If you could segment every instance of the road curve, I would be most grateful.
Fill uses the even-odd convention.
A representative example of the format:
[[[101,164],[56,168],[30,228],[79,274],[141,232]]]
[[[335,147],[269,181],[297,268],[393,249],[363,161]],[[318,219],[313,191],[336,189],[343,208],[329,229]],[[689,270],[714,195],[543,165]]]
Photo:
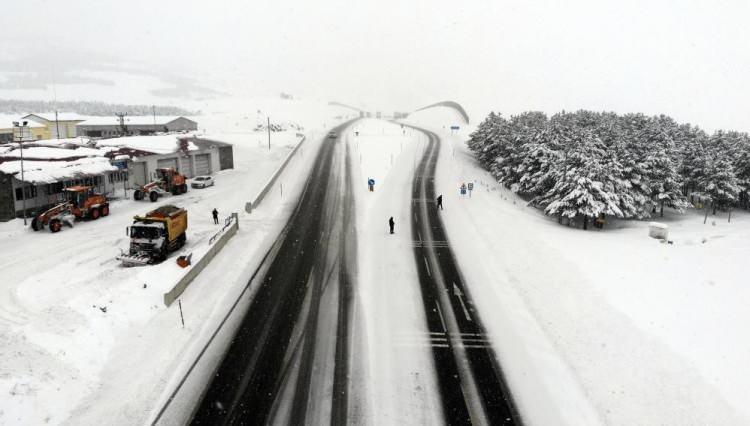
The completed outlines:
[[[440,149],[440,139],[434,133],[416,128],[428,136],[429,143],[416,171],[413,182],[412,223],[412,236],[421,292],[438,380],[445,420],[450,425],[469,424],[516,425],[522,424],[505,380],[503,373],[472,299],[469,290],[465,285],[448,241],[436,202],[435,171]]]

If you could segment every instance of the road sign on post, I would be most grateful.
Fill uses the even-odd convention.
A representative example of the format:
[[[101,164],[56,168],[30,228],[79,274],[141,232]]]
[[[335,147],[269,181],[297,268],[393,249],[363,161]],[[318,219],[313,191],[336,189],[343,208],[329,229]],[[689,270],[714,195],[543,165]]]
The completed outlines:
[[[466,195],[467,187],[465,183],[462,183],[460,187],[460,194],[462,195]]]
[[[473,190],[474,184],[470,182],[469,184],[468,182],[468,187],[469,195],[471,198],[471,194]]]

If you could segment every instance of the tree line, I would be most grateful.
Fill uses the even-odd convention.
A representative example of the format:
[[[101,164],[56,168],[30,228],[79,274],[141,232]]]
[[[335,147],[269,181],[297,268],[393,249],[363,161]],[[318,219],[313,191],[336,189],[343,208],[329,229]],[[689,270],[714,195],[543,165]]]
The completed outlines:
[[[128,115],[145,116],[149,116],[153,114],[167,116],[199,115],[195,112],[172,106],[134,105],[88,101],[62,101],[54,102],[50,101],[32,100],[0,99],[0,113],[9,114],[45,113],[54,111],[67,112],[73,112],[81,115],[96,116],[113,116],[118,113],[127,113]]]
[[[747,208],[750,188],[750,139],[746,133],[731,131],[717,131],[710,135],[696,126],[681,124],[664,115],[650,117],[643,114],[617,114],[609,112],[560,112],[550,117],[540,112],[527,112],[507,118],[492,112],[469,137],[468,145],[478,160],[500,183],[527,198],[531,204],[558,218],[582,221],[585,230],[589,221],[610,216],[641,219],[657,214],[662,215],[665,207],[682,211],[693,203],[700,203],[710,207],[714,213],[737,206]]]

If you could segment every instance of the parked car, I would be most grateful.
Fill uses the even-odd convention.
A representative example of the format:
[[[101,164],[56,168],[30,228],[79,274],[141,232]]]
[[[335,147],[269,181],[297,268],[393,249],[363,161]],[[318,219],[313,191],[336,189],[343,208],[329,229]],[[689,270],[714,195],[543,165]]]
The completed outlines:
[[[338,136],[336,131],[330,131],[328,134],[328,138],[337,138]]]
[[[205,188],[209,186],[213,186],[215,182],[212,176],[198,176],[193,179],[191,186],[193,188]]]

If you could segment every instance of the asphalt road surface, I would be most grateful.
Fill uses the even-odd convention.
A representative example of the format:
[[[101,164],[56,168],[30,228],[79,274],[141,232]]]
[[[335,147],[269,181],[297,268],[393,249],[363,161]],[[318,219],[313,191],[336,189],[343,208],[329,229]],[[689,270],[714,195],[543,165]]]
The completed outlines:
[[[429,143],[414,176],[412,212],[412,234],[422,296],[436,369],[445,419],[451,425],[470,424],[517,425],[521,423],[503,376],[501,369],[469,292],[464,283],[447,239],[436,201],[435,172],[440,146],[439,138],[433,133],[421,130],[429,136]]]
[[[326,138],[296,208],[280,238],[281,243],[243,320],[214,377],[192,419],[193,425],[274,424],[346,424],[349,392],[348,385],[350,320],[353,268],[356,263],[356,248],[350,179],[351,170],[345,144],[340,138]],[[340,134],[346,124],[334,129]]]
[[[351,172],[347,144],[338,138],[327,138],[323,143],[297,206],[274,248],[275,254],[269,257],[261,283],[235,336],[192,418],[193,425],[325,424],[338,425],[349,423],[352,314],[356,260],[356,246]],[[456,264],[437,209],[434,178],[440,143],[437,136],[427,131],[429,142],[413,178],[412,231],[421,292],[445,420],[449,424],[521,424],[504,380],[502,371]],[[347,125],[335,129],[340,133]]]

